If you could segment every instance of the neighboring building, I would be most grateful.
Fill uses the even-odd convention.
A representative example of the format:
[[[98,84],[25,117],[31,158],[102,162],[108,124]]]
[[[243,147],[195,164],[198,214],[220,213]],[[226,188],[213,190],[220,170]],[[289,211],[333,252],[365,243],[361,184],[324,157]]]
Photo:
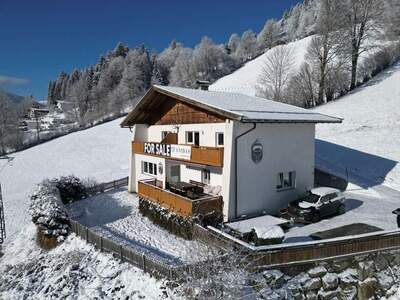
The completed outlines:
[[[129,188],[129,192],[137,192],[140,198],[155,202],[181,215],[195,214],[195,210],[204,210],[207,202],[217,198],[223,200],[223,213],[225,221],[232,221],[245,215],[276,214],[291,201],[314,186],[314,159],[315,123],[339,123],[343,120],[293,106],[242,94],[188,89],[175,87],[153,86],[123,121],[120,126],[133,129],[133,136]]]
[[[43,117],[49,114],[49,109],[45,108],[41,108],[31,107],[28,112],[28,118],[33,120],[42,118]]]

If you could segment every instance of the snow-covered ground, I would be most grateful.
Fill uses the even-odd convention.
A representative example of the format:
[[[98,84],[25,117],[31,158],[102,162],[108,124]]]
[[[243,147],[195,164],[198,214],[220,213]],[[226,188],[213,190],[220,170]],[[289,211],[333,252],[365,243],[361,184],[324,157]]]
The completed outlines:
[[[257,92],[256,86],[257,84],[267,57],[270,55],[273,50],[269,50],[253,60],[246,63],[243,67],[228,75],[221,78],[209,87],[209,90],[216,91],[224,91],[241,93],[252,96],[255,96]],[[304,60],[308,44],[310,43],[312,36],[287,44],[293,51],[293,57],[294,63],[293,68],[293,72],[299,68]]]
[[[5,254],[0,261],[0,299],[124,299],[169,299],[173,292],[165,286],[165,282],[155,279],[126,263],[121,264],[118,260],[112,258],[110,254],[101,253],[93,247],[74,235],[69,236],[65,242],[53,250],[47,252],[39,249],[35,241],[35,226],[31,223],[19,234],[19,238],[8,244]],[[175,294],[172,298],[178,298]]]
[[[343,170],[347,167],[354,176],[360,176],[374,181],[366,186],[378,185],[382,183],[400,191],[400,69],[400,62],[377,76],[367,84],[355,90],[351,93],[335,101],[316,108],[318,112],[344,118],[343,124],[317,125],[317,138],[321,140],[316,143],[317,164],[327,168],[338,168]]]
[[[29,203],[29,195],[35,187],[44,177],[49,178],[72,174],[82,178],[89,177],[101,182],[108,181],[128,176],[130,146],[131,134],[128,129],[123,129],[118,126],[122,119],[118,119],[92,128],[67,135],[11,155],[12,160],[9,162],[4,159],[0,160],[0,179],[3,195],[8,241],[12,240],[17,232],[30,223],[30,217],[27,210]]]
[[[196,241],[190,241],[176,236],[156,225],[140,213],[138,208],[139,204],[137,195],[128,193],[127,189],[123,188],[116,191],[113,191],[71,204],[71,212],[76,220],[105,236],[127,246],[132,247],[142,252],[155,257],[159,260],[163,260],[167,263],[180,264],[183,262],[193,262],[200,261],[207,254],[210,249]]]
[[[317,223],[291,228],[285,235],[285,242],[298,242],[310,240],[310,234],[335,228],[355,223],[363,223],[377,227],[383,230],[393,230],[397,229],[396,216],[391,212],[399,207],[399,202],[400,192],[393,191],[393,193],[384,189],[376,191],[372,188],[364,188],[350,183],[345,193],[346,201],[346,214],[338,215],[322,220]]]

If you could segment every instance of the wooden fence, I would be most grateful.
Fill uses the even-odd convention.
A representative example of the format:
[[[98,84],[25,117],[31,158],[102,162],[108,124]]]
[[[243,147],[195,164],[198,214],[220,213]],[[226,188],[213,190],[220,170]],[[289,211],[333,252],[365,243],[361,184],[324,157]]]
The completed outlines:
[[[88,188],[87,191],[88,196],[92,196],[121,187],[129,185],[128,184],[128,177],[125,177],[120,179],[109,182],[103,183],[101,183],[92,187]]]
[[[373,253],[400,249],[400,230],[384,231],[344,237],[315,241],[282,244],[266,246],[254,246],[233,237],[213,227],[209,227],[210,234],[207,236],[203,231],[202,239],[206,238],[227,246],[236,248],[251,253],[251,254],[256,265],[266,267],[276,267],[288,265],[298,265],[311,263],[326,260],[338,259],[347,257],[351,257]]]

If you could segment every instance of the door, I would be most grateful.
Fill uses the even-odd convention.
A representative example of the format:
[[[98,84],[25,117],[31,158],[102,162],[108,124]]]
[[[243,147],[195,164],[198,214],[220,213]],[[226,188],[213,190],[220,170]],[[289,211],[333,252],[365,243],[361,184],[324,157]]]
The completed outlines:
[[[169,182],[174,182],[172,183],[180,182],[180,165],[171,165],[170,168],[170,175]]]
[[[200,143],[199,138],[200,140],[199,136],[199,132],[194,132],[194,144],[195,146],[199,146]]]

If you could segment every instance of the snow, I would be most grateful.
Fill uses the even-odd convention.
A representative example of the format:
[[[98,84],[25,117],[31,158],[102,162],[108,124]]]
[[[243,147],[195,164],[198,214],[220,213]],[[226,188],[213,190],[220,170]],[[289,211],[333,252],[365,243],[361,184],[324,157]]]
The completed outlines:
[[[267,227],[285,224],[288,223],[288,220],[279,218],[269,215],[265,215],[259,217],[251,218],[244,220],[237,221],[229,223],[226,223],[225,226],[242,233],[249,233],[254,228],[258,228]]]
[[[334,123],[341,122],[341,120],[327,115],[322,115],[309,110],[286,104],[253,96],[245,95],[240,93],[217,91],[207,91],[196,89],[191,89],[167,86],[154,86],[155,90],[168,95],[172,94],[177,95],[191,102],[200,103],[209,107],[224,111],[229,113],[229,117],[238,119],[242,122],[267,122],[282,121],[315,122]],[[135,110],[140,110],[141,106],[147,98],[144,97]],[[133,111],[132,115],[137,112]]]
[[[241,68],[231,74],[221,78],[209,87],[209,91],[220,91],[240,93],[251,96],[255,96],[257,92],[256,87],[259,77],[262,72],[263,66],[266,59],[271,53],[271,49],[257,58],[247,63]],[[311,36],[288,44],[293,50],[293,58],[294,62],[293,71],[299,68],[303,62],[306,53],[307,47],[313,36]]]
[[[159,260],[163,260],[169,264],[181,264],[184,262],[195,262],[208,257],[203,256],[212,248],[204,245],[196,241],[185,240],[172,234],[160,227],[156,225],[147,218],[141,215],[138,208],[139,203],[137,195],[128,193],[126,188],[116,190],[74,203],[70,206],[71,212],[75,219],[86,226],[103,235],[124,245],[135,248],[139,251],[155,257]]]
[[[284,238],[285,234],[281,227],[277,226],[256,226],[258,227],[254,227],[253,229],[259,239],[279,239]]]
[[[73,235],[69,236],[65,242],[56,248],[48,252],[39,249],[35,241],[35,226],[31,223],[19,234],[19,238],[14,240],[7,245],[7,250],[1,259],[0,270],[0,299],[129,299],[164,299],[172,295],[172,291],[166,288],[164,281],[157,280],[126,263],[120,263],[109,254],[101,253],[81,239]],[[175,294],[173,298],[179,298]]]
[[[400,191],[400,112],[399,108],[400,102],[400,62],[377,76],[367,84],[355,90],[351,93],[335,101],[316,108],[317,112],[330,114],[344,118],[343,124],[318,125],[316,133],[318,140],[316,146],[317,164],[328,169],[339,172],[347,167],[351,173],[349,177],[362,177],[374,182],[368,184],[362,179],[358,179],[368,187],[380,184],[384,184]]]
[[[81,178],[93,178],[99,182],[109,181],[124,177],[128,175],[131,134],[128,129],[122,129],[118,126],[122,119],[119,119],[85,130],[70,134],[11,155],[12,161],[0,160],[0,180],[2,188],[4,205],[7,234],[6,243],[15,237],[16,233],[31,222],[28,210],[29,202],[29,196],[34,190],[36,185],[46,177],[50,178],[73,174]]]

